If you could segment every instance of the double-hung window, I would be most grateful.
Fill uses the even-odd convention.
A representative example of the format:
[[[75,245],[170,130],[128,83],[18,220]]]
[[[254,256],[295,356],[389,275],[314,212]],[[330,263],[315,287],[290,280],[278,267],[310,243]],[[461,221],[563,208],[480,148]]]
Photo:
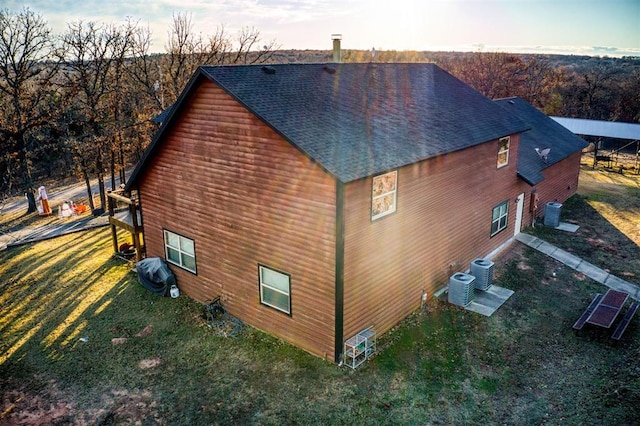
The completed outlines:
[[[397,171],[394,171],[373,177],[372,186],[372,197],[371,220],[375,220],[379,218],[383,217],[396,211],[397,193]]]
[[[510,138],[509,136],[498,139],[498,144],[497,165],[497,169],[508,165],[509,160]]]
[[[500,204],[493,208],[491,228],[491,236],[495,235],[507,227],[508,211],[508,201],[504,201],[504,202]]]
[[[291,315],[290,275],[270,268],[262,265],[258,265],[259,269],[259,278],[260,300],[262,304],[269,306],[285,313]]]
[[[165,257],[168,262],[194,273],[196,274],[195,245],[193,240],[167,230],[164,230]]]

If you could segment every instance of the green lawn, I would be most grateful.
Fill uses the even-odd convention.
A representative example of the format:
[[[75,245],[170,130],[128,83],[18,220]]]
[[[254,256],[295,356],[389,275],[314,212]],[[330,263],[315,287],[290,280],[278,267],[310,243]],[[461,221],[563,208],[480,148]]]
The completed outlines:
[[[110,231],[104,228],[0,252],[0,424],[155,424],[178,425],[207,424],[356,424],[360,425],[471,424],[634,424],[640,416],[640,319],[635,318],[620,344],[612,345],[606,336],[587,332],[575,336],[571,327],[596,292],[602,292],[604,287],[517,243],[496,264],[496,283],[516,292],[490,319],[435,300],[379,339],[379,355],[355,371],[337,367],[247,326],[237,337],[222,337],[201,318],[201,306],[183,296],[177,299],[158,297],[141,287],[129,264],[111,257]],[[537,227],[533,232],[637,284],[640,280],[638,225],[640,218],[637,178],[606,188],[592,171],[585,170],[582,178],[590,187],[564,205],[562,218],[582,225],[575,236]],[[635,195],[635,203],[620,193]]]

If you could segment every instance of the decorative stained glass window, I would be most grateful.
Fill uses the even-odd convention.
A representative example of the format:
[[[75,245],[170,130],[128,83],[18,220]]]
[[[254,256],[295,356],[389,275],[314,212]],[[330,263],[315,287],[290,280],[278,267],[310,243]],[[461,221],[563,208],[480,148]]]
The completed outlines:
[[[497,168],[505,167],[504,166],[508,165],[509,159],[510,137],[507,136],[499,139],[498,144]]]
[[[373,177],[372,190],[372,200],[371,219],[374,220],[383,217],[396,211],[397,193],[397,171],[394,171]]]

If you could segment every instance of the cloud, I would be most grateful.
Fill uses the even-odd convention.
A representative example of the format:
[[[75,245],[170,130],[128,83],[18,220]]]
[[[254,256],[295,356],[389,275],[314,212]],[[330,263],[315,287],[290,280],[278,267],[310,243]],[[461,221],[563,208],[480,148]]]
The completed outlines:
[[[640,56],[640,47],[636,48],[625,48],[598,46],[564,45],[545,46],[539,45],[535,46],[519,45],[503,45],[501,46],[495,45],[493,46],[485,46],[484,51],[496,51],[518,53],[545,54],[573,55],[590,56],[607,56],[612,57],[635,56]],[[463,50],[461,49],[452,49],[455,50]]]
[[[607,47],[597,46],[593,46],[592,49],[594,51],[599,51],[603,52],[616,53],[619,49],[615,47]]]

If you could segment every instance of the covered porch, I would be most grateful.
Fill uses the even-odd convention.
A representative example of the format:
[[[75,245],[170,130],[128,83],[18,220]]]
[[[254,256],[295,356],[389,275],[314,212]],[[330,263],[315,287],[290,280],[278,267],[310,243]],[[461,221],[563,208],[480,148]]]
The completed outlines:
[[[117,255],[127,258],[135,255],[136,262],[143,259],[145,253],[142,218],[139,198],[136,190],[128,194],[122,189],[107,192],[108,200],[109,222],[111,229],[114,252]],[[130,243],[119,244],[118,237],[118,228],[125,230],[131,235],[131,249],[123,250]]]

